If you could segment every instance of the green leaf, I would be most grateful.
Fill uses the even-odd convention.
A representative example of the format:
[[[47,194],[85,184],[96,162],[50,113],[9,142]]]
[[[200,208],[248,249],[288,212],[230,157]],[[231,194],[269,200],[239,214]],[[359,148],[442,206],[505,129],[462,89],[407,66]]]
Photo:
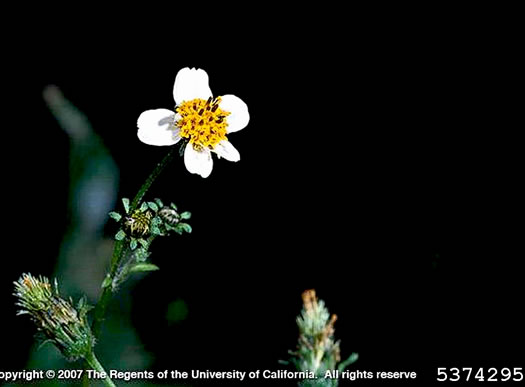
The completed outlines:
[[[94,307],[88,304],[86,296],[82,296],[79,300],[76,308],[79,314],[79,317],[82,319],[86,316],[88,312],[94,308]]]
[[[87,301],[85,296],[81,296],[83,297],[80,297],[79,301],[78,301],[76,309],[78,310],[83,309],[86,304],[87,306]]]
[[[153,264],[147,263],[139,263],[135,265],[130,269],[130,273],[143,272],[155,271],[159,270],[159,267]]]
[[[151,225],[154,226],[158,226],[162,223],[162,219],[160,217],[156,216],[151,220]]]
[[[145,262],[149,256],[151,254],[144,248],[139,248],[133,253],[134,255],[134,257],[137,262]]]
[[[138,242],[137,244],[137,239],[133,238],[131,238],[130,244],[130,248],[131,250],[135,250],[137,248]]]
[[[339,371],[342,371],[347,367],[353,363],[358,360],[359,357],[357,353],[352,353],[347,359],[339,363],[338,368]]]
[[[122,198],[122,201],[126,214],[129,214],[130,206],[130,202],[128,198]]]
[[[151,234],[154,235],[162,235],[162,233],[160,229],[157,225],[152,225],[151,230]]]
[[[177,228],[188,233],[190,233],[192,232],[192,228],[189,224],[185,223],[180,223],[175,227]]]
[[[160,209],[161,208],[164,206],[162,201],[160,200],[162,199],[156,198],[155,197],[154,201]]]
[[[141,238],[139,238],[138,241],[144,248],[145,249],[147,250],[148,249],[149,245],[148,241],[145,240]]]
[[[108,275],[107,275],[102,283],[101,288],[103,289],[111,285],[112,283],[112,278]]]
[[[191,212],[186,211],[182,213],[181,212],[180,217],[182,219],[190,219],[191,217]]]
[[[117,241],[121,241],[121,240],[125,239],[126,235],[124,231],[123,230],[119,230],[115,236],[115,238]]]
[[[159,208],[156,203],[152,202],[147,202],[148,207],[156,213],[157,211],[158,213]]]
[[[141,204],[140,211],[142,212],[146,212],[146,211],[149,207],[148,208],[148,203],[144,202]]]
[[[110,213],[109,211],[109,216],[113,219],[118,222],[120,221],[122,217],[119,213],[112,211]]]
[[[177,211],[177,206],[173,203],[170,204],[171,208],[172,208]]]

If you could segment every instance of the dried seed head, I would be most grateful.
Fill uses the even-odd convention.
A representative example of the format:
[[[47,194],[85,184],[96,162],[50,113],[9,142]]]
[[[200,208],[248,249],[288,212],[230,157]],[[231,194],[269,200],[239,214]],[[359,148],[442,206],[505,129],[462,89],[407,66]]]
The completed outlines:
[[[87,310],[85,304],[80,303],[81,310],[75,309],[70,301],[65,300],[59,296],[57,281],[52,288],[47,278],[41,276],[37,278],[29,274],[23,274],[21,278],[15,282],[15,296],[18,300],[16,304],[20,309],[17,315],[28,314],[33,322],[37,325],[37,329],[43,333],[47,339],[53,342],[68,359],[75,360],[89,353],[93,345],[93,340],[90,329],[85,316]]]

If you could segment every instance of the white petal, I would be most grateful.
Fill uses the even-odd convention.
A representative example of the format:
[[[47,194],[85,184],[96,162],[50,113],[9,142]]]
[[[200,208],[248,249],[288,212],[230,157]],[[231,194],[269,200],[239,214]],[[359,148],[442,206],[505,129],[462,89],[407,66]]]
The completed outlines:
[[[173,125],[174,121],[175,113],[167,109],[155,109],[153,110],[147,110],[140,115],[137,122],[138,130],[138,136],[141,141],[149,145],[162,146],[167,146],[176,144],[180,139],[179,129]]]
[[[209,148],[203,148],[200,150],[195,150],[192,144],[188,143],[185,149],[184,158],[185,165],[187,169],[190,173],[197,174],[204,178],[208,177],[211,173],[213,166],[213,162]]]
[[[220,109],[231,113],[226,119],[228,125],[226,129],[228,133],[236,132],[242,129],[247,126],[250,118],[247,105],[239,98],[234,95],[225,95],[221,97]]]
[[[227,160],[230,161],[236,162],[240,160],[240,155],[238,151],[229,141],[225,140],[223,140],[214,147],[213,151],[220,157],[222,157]]]
[[[182,68],[177,74],[174,86],[173,93],[174,99],[177,105],[185,101],[193,100],[197,98],[206,100],[213,95],[212,94],[209,84],[209,78],[207,73],[201,69]]]

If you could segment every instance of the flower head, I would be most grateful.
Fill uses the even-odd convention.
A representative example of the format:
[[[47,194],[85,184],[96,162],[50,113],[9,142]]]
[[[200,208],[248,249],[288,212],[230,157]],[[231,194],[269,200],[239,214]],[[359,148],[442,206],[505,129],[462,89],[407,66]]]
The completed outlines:
[[[60,297],[57,282],[52,286],[46,277],[35,278],[30,274],[24,274],[15,284],[15,295],[19,301],[15,304],[20,308],[17,315],[28,314],[36,325],[39,331],[43,333],[46,339],[54,343],[68,359],[73,360],[88,355],[94,343],[86,316],[89,307],[82,298],[75,310],[71,302]]]
[[[334,340],[334,324],[338,316],[329,313],[327,308],[322,300],[318,300],[314,289],[304,291],[302,295],[303,301],[303,308],[300,315],[296,318],[300,333],[297,351],[290,353],[294,356],[291,360],[300,371],[312,371],[319,377],[325,375],[327,370],[333,370],[337,369],[341,371],[347,366],[357,360],[358,355],[354,353],[347,359],[341,362],[340,349],[340,342]],[[308,382],[300,385],[315,385]],[[335,384],[327,384],[336,386],[337,382],[335,379]]]
[[[182,68],[176,76],[173,92],[174,99],[176,104],[175,111],[164,109],[147,110],[140,115],[137,122],[139,139],[146,144],[158,146],[165,146],[174,145],[183,139],[186,143],[184,154],[184,160],[187,170],[192,173],[205,177],[209,176],[213,167],[212,152],[229,161],[240,161],[240,154],[229,141],[226,135],[243,129],[249,123],[249,115],[247,105],[239,98],[233,95],[226,95],[213,97],[209,84],[209,79],[207,73],[201,69]]]

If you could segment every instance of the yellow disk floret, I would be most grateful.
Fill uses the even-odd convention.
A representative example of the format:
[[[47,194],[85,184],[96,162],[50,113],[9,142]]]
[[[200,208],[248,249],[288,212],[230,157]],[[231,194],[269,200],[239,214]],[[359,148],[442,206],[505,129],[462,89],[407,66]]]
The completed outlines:
[[[180,115],[180,119],[176,122],[176,126],[180,129],[180,137],[189,139],[189,142],[195,146],[213,149],[219,142],[226,139],[227,127],[227,123],[225,119],[230,113],[223,110],[219,107],[221,99],[219,96],[213,100],[211,96],[207,101],[202,99],[195,99],[184,102],[176,107],[176,112]]]

